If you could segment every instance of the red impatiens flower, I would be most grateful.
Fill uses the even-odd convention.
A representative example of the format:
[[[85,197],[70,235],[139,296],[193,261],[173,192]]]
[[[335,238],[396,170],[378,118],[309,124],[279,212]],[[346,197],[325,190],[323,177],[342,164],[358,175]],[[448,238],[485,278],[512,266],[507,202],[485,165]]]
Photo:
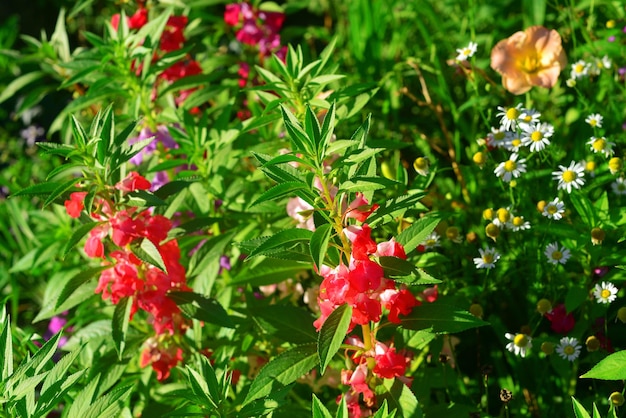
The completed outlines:
[[[381,301],[385,307],[389,310],[388,318],[390,322],[398,324],[402,322],[401,321],[398,314],[406,315],[410,314],[414,306],[419,306],[420,302],[416,298],[408,289],[404,288],[399,290],[395,289],[389,289],[384,291],[380,296]]]
[[[375,356],[376,364],[372,371],[380,377],[389,379],[402,376],[405,374],[407,365],[407,358],[403,355],[397,353],[394,347],[390,348],[381,343],[377,343],[375,348],[376,354]]]
[[[185,41],[183,31],[189,19],[185,16],[171,16],[168,20],[164,31],[161,37],[160,48],[163,52],[170,52],[178,50],[182,48]]]
[[[132,16],[126,18],[127,25],[129,29],[139,29],[144,26],[147,22],[148,18],[148,13],[147,9],[143,8],[139,8]],[[116,31],[118,29],[121,16],[120,14],[114,14],[111,19],[111,24]]]
[[[371,213],[378,209],[379,205],[377,204],[369,205],[369,202],[365,198],[362,193],[358,192],[357,191],[355,199],[351,202],[347,208],[344,213],[344,218],[353,218],[360,222],[364,222]]]
[[[551,327],[553,331],[563,334],[567,334],[574,328],[575,324],[575,320],[572,314],[566,312],[565,304],[559,304],[550,311],[545,314],[546,318],[551,322]]]
[[[70,199],[65,201],[64,204],[68,215],[73,218],[79,218],[80,214],[84,207],[84,199],[88,192],[74,192],[70,194]]]
[[[178,364],[182,359],[182,350],[178,347],[160,338],[150,338],[145,342],[140,361],[140,366],[145,368],[149,363],[157,373],[157,379],[160,381],[166,380],[170,375],[170,370]]]
[[[125,192],[130,192],[138,190],[148,190],[152,184],[150,182],[138,173],[133,171],[128,174],[126,178],[117,183],[114,187],[119,190]]]

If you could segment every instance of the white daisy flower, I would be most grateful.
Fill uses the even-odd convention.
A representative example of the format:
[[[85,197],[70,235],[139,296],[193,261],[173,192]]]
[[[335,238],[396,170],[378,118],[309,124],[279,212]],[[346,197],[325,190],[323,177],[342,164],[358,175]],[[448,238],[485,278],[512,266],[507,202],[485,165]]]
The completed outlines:
[[[524,358],[527,352],[532,346],[532,338],[526,334],[520,333],[517,334],[505,333],[505,337],[512,342],[506,345],[507,350],[511,352]]]
[[[590,65],[586,62],[584,60],[580,60],[572,64],[572,66],[570,75],[572,79],[576,80],[577,79],[582,78],[588,75]]]
[[[518,157],[518,153],[513,153],[508,160],[499,164],[493,172],[505,182],[510,182],[513,177],[518,178],[521,174],[526,172],[526,168],[525,159],[517,161]]]
[[[522,216],[514,216],[511,222],[513,231],[516,232],[523,230],[527,230],[531,228],[531,225],[529,221],[525,221],[524,217]]]
[[[595,138],[593,135],[587,143],[587,145],[590,145],[590,150],[595,153],[603,153],[608,159],[613,153],[613,147],[615,143],[609,141],[604,137]]]
[[[557,345],[556,350],[560,357],[561,357],[572,362],[579,357],[581,351],[581,347],[579,342],[576,338],[564,337],[560,340],[558,347]]]
[[[523,146],[521,138],[522,138],[521,133],[517,132],[511,132],[510,136],[509,137],[509,141],[505,144],[504,148],[509,151],[518,153]]]
[[[511,132],[504,130],[499,128],[491,127],[492,132],[487,135],[486,143],[489,147],[493,147],[502,148],[507,146],[510,141],[511,137]]]
[[[610,58],[606,55],[604,56],[603,56],[601,60],[600,60],[604,69],[610,69],[612,66],[612,62]]]
[[[626,195],[626,182],[624,178],[622,177],[618,177],[612,184],[612,189],[615,194],[620,195]]]
[[[561,264],[565,264],[571,256],[570,250],[564,247],[559,247],[558,243],[554,242],[554,243],[549,244],[546,248],[544,253],[548,259],[549,262],[555,265]]]
[[[572,161],[568,167],[559,165],[560,170],[552,172],[553,179],[558,181],[558,190],[563,189],[570,193],[571,193],[572,187],[579,190],[585,183],[584,177],[585,165],[578,162]]]
[[[437,247],[440,247],[440,235],[436,232],[431,232],[433,233],[429,234],[421,244],[426,250],[433,249]]]
[[[617,297],[618,290],[616,286],[609,282],[603,282],[600,284],[596,284],[593,293],[595,298],[598,303],[608,304],[614,301]]]
[[[514,131],[517,126],[518,120],[522,113],[522,104],[520,103],[514,107],[506,108],[502,106],[498,106],[497,108],[500,112],[495,115],[500,118],[501,129],[508,131]]]
[[[465,48],[455,49],[458,54],[456,58],[459,61],[464,61],[468,59],[474,55],[476,53],[477,49],[477,43],[473,42],[469,42],[468,46],[464,47]]]
[[[564,202],[562,202],[557,196],[554,200],[546,204],[543,210],[542,215],[548,217],[549,219],[560,220],[565,210]]]
[[[534,124],[540,124],[540,119],[541,113],[535,109],[531,109],[523,108],[521,114],[519,118],[519,125],[520,129],[525,130],[527,129],[529,125]]]
[[[597,113],[588,115],[585,121],[587,123],[592,127],[595,128],[601,128],[602,126],[603,118],[604,117]]]
[[[550,144],[549,138],[553,135],[554,129],[552,125],[547,123],[532,123],[525,127],[522,133],[522,145],[529,146],[531,152],[535,152],[540,151]]]
[[[477,269],[485,268],[489,269],[494,268],[496,263],[500,257],[500,254],[493,248],[487,247],[484,250],[479,248],[479,252],[482,257],[474,258],[473,261],[475,264]]]

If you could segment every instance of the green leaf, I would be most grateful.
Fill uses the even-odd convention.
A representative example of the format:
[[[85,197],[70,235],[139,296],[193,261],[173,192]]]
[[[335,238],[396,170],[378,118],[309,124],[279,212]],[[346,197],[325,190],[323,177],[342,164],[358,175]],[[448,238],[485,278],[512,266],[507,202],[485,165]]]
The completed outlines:
[[[435,333],[457,333],[469,329],[488,325],[488,323],[477,318],[467,311],[460,310],[453,306],[444,304],[437,302],[419,305],[415,307],[409,315],[400,317],[404,328],[412,330],[419,330],[432,328],[431,331]]]
[[[409,227],[403,231],[396,237],[396,241],[402,244],[407,254],[414,250],[420,243],[424,241],[429,234],[433,232],[440,220],[439,215],[430,215],[419,219]]]
[[[13,359],[12,338],[10,322],[10,316],[6,314],[6,308],[2,306],[1,318],[2,330],[0,333],[0,351],[2,358],[3,365],[2,370],[1,381],[6,381],[7,378],[13,374]]]
[[[71,115],[71,124],[73,136],[78,146],[78,150],[83,150],[85,147],[89,139],[87,134],[83,128],[74,115]]]
[[[139,245],[132,245],[132,250],[135,255],[141,260],[161,269],[163,272],[168,273],[162,257],[157,247],[148,238],[144,238]]]
[[[247,309],[248,316],[261,328],[263,332],[274,336],[282,341],[298,344],[310,343],[317,341],[317,334],[314,329],[313,324],[315,319],[311,314],[309,310],[294,306],[286,305],[270,305],[268,306],[253,307]]]
[[[317,353],[316,344],[313,343],[294,347],[280,354],[274,358],[262,368],[250,387],[249,391],[243,403],[243,407],[256,399],[269,395],[273,392],[286,386],[294,382],[299,378],[312,370],[319,362],[319,358]]]
[[[391,409],[396,409],[400,417],[409,418],[419,418],[423,417],[423,412],[414,394],[403,382],[396,378],[397,379],[384,379],[383,384],[378,386],[376,389],[377,398],[383,399],[387,401]]]
[[[386,277],[391,278],[407,276],[414,275],[416,272],[416,267],[410,262],[404,259],[398,257],[390,256],[382,256],[377,259],[379,263],[383,269]]]
[[[63,287],[54,305],[56,309],[58,308],[69,299],[72,294],[82,285],[89,280],[91,280],[94,276],[111,267],[110,265],[108,266],[103,266],[88,268],[78,273],[71,278],[67,282]],[[36,322],[36,318],[35,320],[32,322]]]
[[[331,414],[328,410],[317,397],[314,393],[313,395],[312,402],[312,418],[333,418]]]
[[[345,192],[354,192],[358,191],[362,192],[389,188],[393,188],[399,185],[401,183],[381,177],[356,176],[344,182],[339,186],[339,190]]]
[[[393,220],[402,215],[409,209],[419,209],[420,206],[425,207],[418,202],[425,196],[426,192],[417,191],[413,191],[413,194],[400,196],[396,198],[388,200],[383,204],[373,213],[367,219],[368,224],[373,227],[381,222],[385,223]]]
[[[236,285],[247,283],[253,286],[257,286],[278,283],[288,278],[292,278],[297,274],[303,271],[310,269],[310,265],[303,263],[287,260],[266,259],[257,264],[248,265],[233,278],[231,284]]]
[[[82,417],[84,413],[89,407],[91,405],[96,394],[96,390],[98,386],[100,379],[99,380],[100,375],[97,375],[96,378],[92,379],[76,396],[73,401],[70,405],[68,410],[67,417]]]
[[[111,103],[102,113],[102,127],[99,131],[99,139],[96,150],[97,150],[96,155],[98,162],[102,165],[106,165],[106,159],[109,154],[110,147],[114,140],[115,136],[115,132],[113,110],[113,106]]]
[[[316,268],[319,272],[324,261],[333,230],[331,224],[323,224],[317,228],[311,237],[309,246],[312,258]]]
[[[578,286],[573,285],[569,288],[565,297],[565,306],[567,313],[572,312],[580,306],[587,300],[589,296],[589,292],[586,287]]]
[[[591,417],[582,404],[577,401],[573,396],[572,398],[573,408],[576,418],[591,418]]]
[[[126,194],[127,200],[128,198],[127,204],[131,206],[141,207],[160,206],[166,206],[168,203],[161,199],[154,194],[144,190],[137,190]]]
[[[122,410],[124,406],[126,398],[128,398],[134,389],[132,384],[127,384],[113,389],[112,391],[102,397],[98,398],[85,412],[80,418],[117,418]]]
[[[28,73],[20,76],[16,78],[5,87],[0,95],[0,103],[1,103],[12,97],[20,90],[24,87],[47,75],[44,71],[36,71],[34,72]]]
[[[345,339],[352,317],[352,307],[346,304],[344,304],[333,311],[328,317],[324,323],[319,333],[318,344],[318,351],[320,362],[320,374],[323,375],[328,365],[339,349]]]
[[[312,138],[309,138],[296,118],[285,106],[281,105],[281,109],[283,117],[283,121],[286,129],[293,143],[292,150],[294,152],[300,152],[312,156],[315,148]]]
[[[596,213],[596,209],[588,198],[581,193],[575,192],[570,195],[570,199],[576,211],[579,215],[587,227],[592,228],[598,226],[598,217]]]
[[[205,296],[194,292],[176,291],[170,291],[167,296],[175,302],[184,313],[191,318],[219,325],[223,327],[234,328],[234,324],[224,308],[220,304],[217,300]]]
[[[305,229],[295,228],[281,231],[276,234],[271,236],[256,248],[248,255],[247,259],[280,249],[287,248],[292,245],[299,242],[310,242],[313,232]]]
[[[211,409],[216,409],[219,407],[213,398],[211,397],[207,383],[203,377],[199,373],[188,366],[186,366],[187,377],[192,391],[196,398],[196,402],[202,404]]]
[[[118,354],[118,359],[122,361],[123,353],[126,343],[126,339],[130,318],[131,311],[133,304],[133,298],[131,296],[122,298],[118,303],[115,308],[112,320],[112,337],[115,344],[115,348]]]
[[[304,129],[308,137],[312,140],[314,145],[313,149],[318,151],[321,138],[321,129],[317,117],[314,113],[309,105],[307,103],[305,113]]]
[[[69,239],[64,246],[61,255],[64,259],[69,253],[84,236],[101,223],[97,222],[88,222],[81,225],[76,229],[72,233]]]
[[[44,202],[43,206],[44,208],[53,202],[59,197],[65,193],[65,192],[74,187],[78,180],[73,178],[63,183],[59,184],[59,186],[53,190]]]
[[[55,182],[47,182],[33,185],[20,190],[16,192],[11,195],[13,197],[28,195],[47,195],[52,192],[57,188],[58,188],[61,183]]]
[[[580,378],[590,378],[602,380],[626,380],[626,350],[622,350],[611,354],[606,357],[598,363],[590,370],[586,373],[580,376]]]
[[[299,182],[286,182],[274,186],[265,192],[258,198],[253,202],[251,203],[249,207],[252,207],[266,201],[276,200],[285,196],[292,195],[294,191],[308,189],[308,187],[305,183]]]

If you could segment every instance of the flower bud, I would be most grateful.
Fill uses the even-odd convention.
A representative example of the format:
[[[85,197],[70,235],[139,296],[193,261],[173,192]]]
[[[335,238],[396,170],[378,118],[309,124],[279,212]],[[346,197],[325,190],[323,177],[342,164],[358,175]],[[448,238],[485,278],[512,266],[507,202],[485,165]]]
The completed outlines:
[[[488,237],[495,241],[496,241],[500,233],[500,229],[493,223],[489,223],[485,228],[485,232]]]
[[[594,336],[590,336],[586,339],[585,344],[589,352],[593,352],[599,350],[600,346],[601,346],[600,341],[597,337]]]
[[[618,157],[614,157],[610,159],[608,164],[611,174],[615,174],[621,170],[623,165],[622,160]]]
[[[413,166],[417,173],[423,176],[427,176],[429,172],[429,162],[427,158],[423,157],[419,157],[414,160]]]
[[[541,346],[541,350],[544,354],[549,355],[553,354],[555,347],[555,346],[553,343],[549,342],[543,342]]]
[[[497,211],[497,216],[499,221],[503,223],[503,224],[508,222],[510,218],[511,215],[509,211],[505,208],[499,208]]]
[[[550,301],[548,299],[542,298],[544,299],[540,299],[537,303],[537,311],[542,315],[544,315],[552,310],[552,306]]]
[[[619,319],[622,323],[626,323],[626,307],[620,307],[617,313],[617,319]]]
[[[543,213],[544,209],[547,204],[548,203],[544,200],[542,200],[538,202],[536,206],[538,211],[541,213]]]
[[[473,155],[472,159],[474,163],[482,167],[486,162],[487,159],[486,156],[483,152],[477,152]]]
[[[472,231],[471,231],[466,234],[466,238],[467,242],[471,243],[475,243],[478,239],[476,232]]]
[[[482,318],[484,313],[481,305],[477,303],[475,303],[470,306],[469,311],[472,315],[478,318]]]
[[[597,245],[602,244],[603,240],[605,239],[606,235],[605,231],[598,227],[596,227],[591,230],[591,240],[593,245]]]
[[[625,403],[625,399],[621,392],[614,392],[610,395],[609,399],[612,405],[617,406],[621,406]]]
[[[495,214],[493,210],[494,209],[488,208],[483,211],[483,219],[487,220],[491,220],[494,218]]]
[[[386,178],[391,180],[395,180],[395,174],[393,170],[387,161],[383,161],[381,165],[381,169],[382,175]]]

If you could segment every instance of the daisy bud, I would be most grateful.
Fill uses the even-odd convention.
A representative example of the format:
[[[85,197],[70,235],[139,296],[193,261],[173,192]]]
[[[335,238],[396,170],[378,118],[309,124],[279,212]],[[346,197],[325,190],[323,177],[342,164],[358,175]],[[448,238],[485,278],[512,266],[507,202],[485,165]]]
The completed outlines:
[[[510,213],[507,209],[503,208],[499,208],[496,213],[497,213],[498,220],[503,223],[503,224],[508,222],[510,218]]]
[[[473,162],[480,166],[481,167],[485,164],[487,159],[485,154],[482,152],[476,152],[473,156],[472,158]]]
[[[585,171],[589,172],[590,173],[594,172],[597,166],[595,161],[587,161],[585,164]]]
[[[544,299],[540,299],[537,303],[537,311],[542,315],[543,315],[552,310],[552,306],[550,301],[548,299],[542,298]]]
[[[615,27],[615,20],[611,19],[606,22],[606,28],[610,29]]]
[[[470,306],[469,311],[472,315],[478,318],[482,318],[483,316],[483,309],[481,305],[477,303],[475,303]]]
[[[602,244],[603,240],[605,239],[606,235],[605,231],[598,227],[596,227],[591,230],[591,240],[593,245],[598,245]]]
[[[610,159],[608,164],[611,174],[615,174],[621,170],[623,165],[622,160],[618,157],[614,157]]]
[[[625,399],[621,392],[614,392],[610,395],[609,399],[612,405],[617,406],[621,406],[625,403]]]
[[[445,234],[448,239],[454,242],[460,243],[459,242],[461,241],[460,232],[458,228],[454,226],[451,226],[446,229]]]
[[[538,202],[536,206],[537,210],[541,213],[543,213],[544,209],[547,204],[548,203],[544,200],[542,200]]]
[[[497,241],[496,240],[500,233],[500,229],[493,223],[489,223],[485,228],[485,232],[488,237],[495,241]]]
[[[427,176],[429,172],[429,162],[427,158],[421,157],[419,157],[414,161],[413,166],[417,173],[423,176]]]
[[[555,347],[555,346],[553,343],[549,342],[543,342],[541,346],[541,350],[544,354],[549,355],[553,354]]]
[[[383,161],[381,165],[381,171],[384,177],[391,180],[395,180],[395,174],[391,167],[390,166],[387,161]]]
[[[489,208],[483,211],[483,219],[487,220],[491,220],[493,219],[495,215],[493,209]]]
[[[587,348],[588,351],[591,352],[597,351],[600,347],[600,342],[598,338],[594,336],[589,336],[586,340],[585,344]]]
[[[617,319],[619,319],[622,323],[626,323],[626,307],[622,307],[618,310],[617,315]]]
[[[471,243],[475,243],[476,242],[478,238],[477,234],[473,231],[466,233],[466,238],[467,242]]]

